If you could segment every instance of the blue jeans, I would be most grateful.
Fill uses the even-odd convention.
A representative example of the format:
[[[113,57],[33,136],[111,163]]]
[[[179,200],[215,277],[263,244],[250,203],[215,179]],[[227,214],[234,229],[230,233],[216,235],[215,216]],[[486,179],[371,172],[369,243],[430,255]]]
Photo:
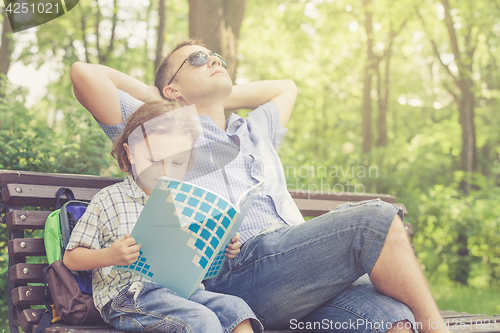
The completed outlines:
[[[113,301],[107,304],[103,310],[107,321],[119,330],[138,332],[193,333],[229,333],[240,323],[246,319],[250,319],[254,332],[262,332],[262,326],[259,322],[250,308],[242,299],[234,296],[215,293],[199,289],[188,299],[182,298],[172,291],[153,283],[135,283],[120,291]]]
[[[373,286],[360,283],[351,287],[353,283],[366,273],[370,273],[381,251],[389,228],[396,214],[403,218],[403,212],[397,207],[377,199],[355,203],[342,204],[336,209],[299,225],[290,226],[281,224],[265,229],[261,233],[245,242],[236,258],[227,260],[219,277],[205,283],[207,290],[239,296],[247,302],[266,328],[291,328],[302,319],[308,320],[341,322],[360,317],[374,323],[384,320],[400,321],[406,319],[414,321],[413,315],[408,307],[393,299],[375,291]],[[368,326],[370,331],[381,332],[385,331]],[[324,327],[319,327],[318,331],[325,332]],[[338,329],[334,327],[331,331],[343,331]],[[400,309],[394,314],[395,308]],[[352,330],[359,332],[360,328]]]

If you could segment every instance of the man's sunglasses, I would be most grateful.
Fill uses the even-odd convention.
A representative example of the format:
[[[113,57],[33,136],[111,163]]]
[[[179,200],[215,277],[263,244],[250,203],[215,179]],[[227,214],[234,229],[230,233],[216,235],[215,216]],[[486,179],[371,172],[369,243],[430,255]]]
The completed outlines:
[[[214,52],[204,51],[199,51],[190,54],[187,59],[185,59],[179,68],[175,73],[167,85],[168,85],[172,82],[176,75],[180,70],[187,60],[190,64],[194,66],[201,66],[206,64],[211,56],[217,57],[221,62],[222,66],[227,69],[228,67],[227,63],[226,62],[222,57],[222,56]]]

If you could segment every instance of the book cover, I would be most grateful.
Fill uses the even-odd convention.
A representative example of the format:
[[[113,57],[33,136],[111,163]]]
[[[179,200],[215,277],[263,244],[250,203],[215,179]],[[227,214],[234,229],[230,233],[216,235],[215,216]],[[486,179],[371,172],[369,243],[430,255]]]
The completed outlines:
[[[128,271],[142,275],[153,282],[170,289],[185,298],[189,298],[197,289],[202,280],[217,277],[225,260],[225,249],[238,230],[251,205],[255,199],[263,183],[259,183],[250,188],[241,196],[236,205],[207,189],[185,182],[162,176],[157,183],[136,223],[131,235],[141,247],[139,259],[134,264],[123,266],[115,266],[114,269]]]

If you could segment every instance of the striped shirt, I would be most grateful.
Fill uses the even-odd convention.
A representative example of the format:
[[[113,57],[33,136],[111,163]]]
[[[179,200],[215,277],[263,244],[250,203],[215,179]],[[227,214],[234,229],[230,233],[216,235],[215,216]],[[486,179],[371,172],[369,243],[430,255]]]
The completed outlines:
[[[304,220],[298,208],[287,190],[286,180],[281,162],[277,153],[277,149],[288,130],[279,124],[279,110],[273,102],[268,102],[249,113],[245,119],[234,113],[226,120],[226,132],[217,126],[211,118],[205,115],[199,117],[202,128],[201,135],[196,147],[210,147],[212,156],[217,160],[227,161],[231,159],[231,149],[216,149],[221,146],[232,147],[238,151],[236,158],[222,168],[218,164],[207,167],[204,163],[198,163],[195,156],[195,165],[186,175],[184,180],[206,188],[215,192],[236,204],[241,194],[259,181],[264,181],[264,185],[250,209],[247,216],[239,230],[241,237],[240,242],[243,243],[263,229],[277,223],[285,223],[290,225],[302,223]],[[115,126],[99,125],[113,142],[120,135],[129,116],[143,103],[123,91],[119,91],[123,119],[123,123]]]
[[[84,214],[76,225],[71,234],[70,241],[65,249],[69,250],[80,247],[96,250],[108,248],[113,242],[131,232],[146,202],[148,197],[137,185],[131,176],[127,176],[124,181],[105,188],[98,192],[91,201]],[[103,314],[102,307],[118,295],[119,291],[133,282],[150,281],[143,277],[129,272],[113,270],[111,266],[92,270],[92,281],[93,299],[97,310],[101,313],[101,317],[106,318]]]

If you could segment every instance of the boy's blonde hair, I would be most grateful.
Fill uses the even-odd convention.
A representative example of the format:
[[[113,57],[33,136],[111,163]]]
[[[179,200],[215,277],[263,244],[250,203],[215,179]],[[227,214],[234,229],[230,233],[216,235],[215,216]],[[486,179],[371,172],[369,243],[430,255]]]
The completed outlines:
[[[184,102],[177,100],[162,100],[147,103],[138,108],[129,118],[122,134],[113,145],[111,155],[116,159],[121,170],[130,174],[132,173],[132,167],[127,152],[124,147],[125,142],[130,147],[141,140],[144,140],[146,133],[144,126],[145,123],[157,117],[161,116],[185,106]],[[182,133],[191,138],[194,146],[199,137],[199,131],[195,123],[189,114],[181,112],[171,112],[163,121],[147,128],[147,135],[158,134],[170,134],[174,132]],[[193,149],[190,158],[187,170],[191,168],[194,162],[194,149]],[[134,130],[139,127],[143,129],[140,131]],[[170,144],[166,141],[165,144]]]

